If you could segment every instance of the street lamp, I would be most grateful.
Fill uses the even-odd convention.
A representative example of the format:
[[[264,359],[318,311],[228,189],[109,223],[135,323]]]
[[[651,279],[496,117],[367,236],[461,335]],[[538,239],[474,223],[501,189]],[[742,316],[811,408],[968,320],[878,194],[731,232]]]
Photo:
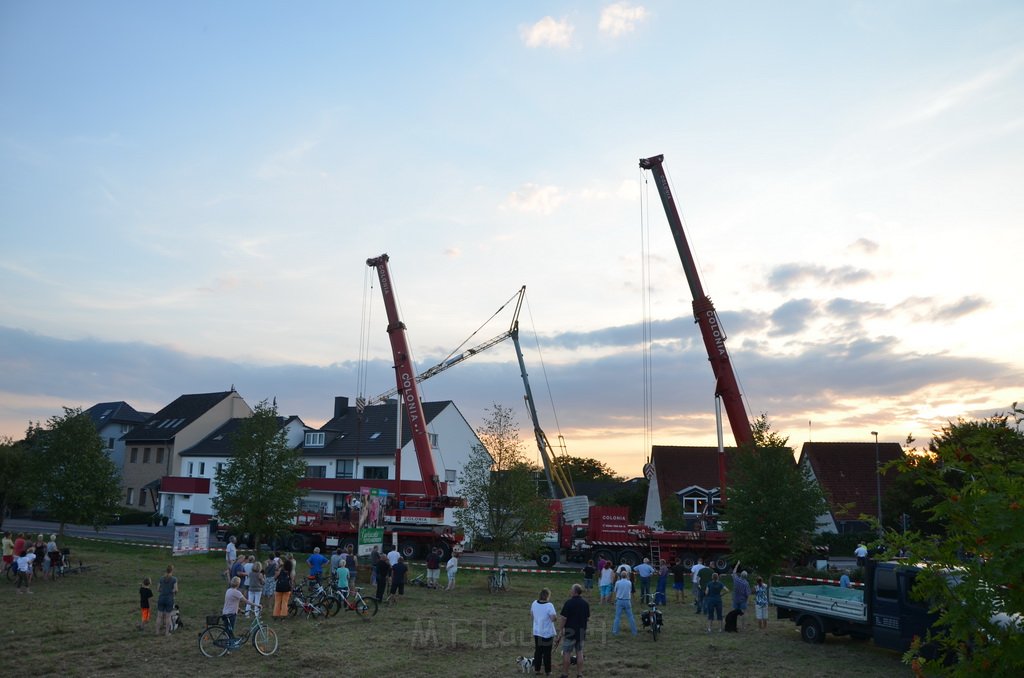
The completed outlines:
[[[872,431],[871,434],[875,439],[875,464],[877,511],[878,528],[880,533],[883,531],[882,523],[882,509],[880,483],[880,465],[879,452],[878,431]]]

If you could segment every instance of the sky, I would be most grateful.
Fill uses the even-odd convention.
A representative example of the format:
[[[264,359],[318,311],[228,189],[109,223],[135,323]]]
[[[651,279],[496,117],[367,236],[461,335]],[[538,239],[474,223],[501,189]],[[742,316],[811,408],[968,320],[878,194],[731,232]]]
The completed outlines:
[[[0,434],[19,439],[30,422],[103,401],[124,400],[140,411],[156,411],[181,394],[237,389],[250,405],[275,398],[280,412],[318,427],[331,416],[334,396],[373,396],[394,386],[383,301],[366,259],[387,253],[416,365],[421,369],[509,329],[511,306],[490,318],[523,284],[528,288],[519,326],[541,426],[572,455],[594,457],[626,476],[639,475],[651,445],[715,445],[714,386],[680,263],[653,183],[637,160],[662,153],[704,285],[719,312],[750,417],[762,414],[798,450],[803,441],[915,441],[921,446],[950,419],[988,416],[1024,398],[1024,317],[1019,308],[1024,144],[1024,5],[1010,1],[665,2],[365,3],[335,2],[8,2],[0,3]],[[534,442],[513,346],[506,341],[421,384],[425,400],[452,400],[474,428],[498,405],[514,409],[528,452]],[[650,372],[644,372],[644,318],[651,322]]]

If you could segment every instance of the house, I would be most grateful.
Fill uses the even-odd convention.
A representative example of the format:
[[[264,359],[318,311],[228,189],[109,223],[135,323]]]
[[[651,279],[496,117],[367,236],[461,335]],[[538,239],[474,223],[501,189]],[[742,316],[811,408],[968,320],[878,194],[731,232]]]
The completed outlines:
[[[161,483],[164,477],[182,477],[180,452],[190,448],[230,419],[251,416],[253,411],[233,388],[226,392],[182,395],[122,437],[125,447],[125,457],[122,468],[123,505],[139,508],[150,507],[166,516],[174,515],[173,498],[181,493],[176,490],[167,495],[167,501],[160,501]]]
[[[378,487],[392,492],[396,475],[396,457],[399,410],[396,399],[359,409],[349,404],[348,397],[335,397],[333,417],[318,430],[306,432],[303,448],[307,463],[307,478],[301,483],[308,491],[305,503],[305,509],[333,513],[344,504],[348,495],[364,487]],[[469,459],[472,449],[483,444],[452,401],[422,402],[437,481],[448,483],[448,495],[459,496],[458,473]],[[401,442],[400,469],[403,492],[418,493],[416,486],[425,479],[421,475],[404,408],[401,412]],[[446,508],[443,524],[454,524],[453,508]]]
[[[124,401],[98,403],[85,410],[85,414],[90,417],[103,444],[104,450],[113,462],[120,473],[123,467],[125,447],[123,436],[150,417],[153,413],[139,412]]]
[[[651,459],[644,469],[644,474],[650,480],[644,524],[654,526],[662,521],[662,508],[672,501],[680,502],[687,529],[694,529],[704,519],[706,529],[714,529],[714,525],[707,522],[716,515],[715,506],[720,502],[719,451],[717,446],[683,446],[653,445]],[[726,447],[725,452],[727,465],[736,448]]]
[[[853,442],[808,442],[803,444],[798,463],[811,474],[821,487],[829,506],[829,511],[819,518],[817,531],[835,533],[860,532],[869,529],[869,524],[861,518],[862,514],[874,517],[879,513],[879,496],[883,497],[893,479],[893,474],[877,474],[877,468],[904,455],[902,446],[898,443]]]
[[[190,524],[207,524],[214,514],[212,502],[217,495],[216,472],[233,457],[232,438],[247,417],[236,417],[227,421],[193,446],[180,452],[181,465],[179,475],[162,477],[160,491],[163,502],[174,509],[168,514],[175,523]],[[279,428],[284,430],[287,447],[295,449],[302,445],[306,431],[310,430],[298,416],[277,417]]]

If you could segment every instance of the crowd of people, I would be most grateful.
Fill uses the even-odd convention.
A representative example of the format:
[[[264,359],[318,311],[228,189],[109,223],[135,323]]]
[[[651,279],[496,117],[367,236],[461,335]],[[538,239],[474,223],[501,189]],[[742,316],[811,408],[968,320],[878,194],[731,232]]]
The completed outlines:
[[[48,541],[43,534],[38,534],[34,542],[22,532],[13,537],[12,532],[4,532],[2,539],[2,554],[5,572],[12,568],[17,576],[17,592],[31,594],[31,586],[34,581],[52,580],[63,561],[63,554],[57,544],[57,534],[51,534]]]

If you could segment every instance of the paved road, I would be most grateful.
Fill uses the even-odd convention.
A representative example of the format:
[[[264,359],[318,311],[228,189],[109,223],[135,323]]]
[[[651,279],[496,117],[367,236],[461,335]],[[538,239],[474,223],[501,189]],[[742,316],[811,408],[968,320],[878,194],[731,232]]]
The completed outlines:
[[[65,526],[65,535],[77,537],[94,537],[113,540],[170,545],[173,539],[173,526],[150,527],[143,525],[109,525],[101,528],[98,533],[92,526],[73,525],[69,524]],[[47,536],[58,531],[59,525],[54,522],[8,518],[3,524],[2,529],[13,533],[24,532],[28,535],[43,534]],[[464,565],[490,566],[493,562],[493,553],[489,551],[465,552],[459,562]],[[510,558],[503,555],[499,557],[499,564],[509,567],[526,568],[537,568],[535,561]],[[559,564],[557,568],[580,569],[580,564]],[[211,547],[219,545],[215,537],[211,535]]]
[[[149,543],[171,545],[173,537],[173,526],[150,527],[143,525],[111,525],[101,528],[98,533],[92,526],[73,525],[65,525],[64,533],[69,536],[80,537],[95,537],[123,541],[135,541]],[[9,518],[4,521],[2,529],[15,533],[22,532],[33,535],[42,533],[47,536],[58,532],[59,524],[53,522]]]

